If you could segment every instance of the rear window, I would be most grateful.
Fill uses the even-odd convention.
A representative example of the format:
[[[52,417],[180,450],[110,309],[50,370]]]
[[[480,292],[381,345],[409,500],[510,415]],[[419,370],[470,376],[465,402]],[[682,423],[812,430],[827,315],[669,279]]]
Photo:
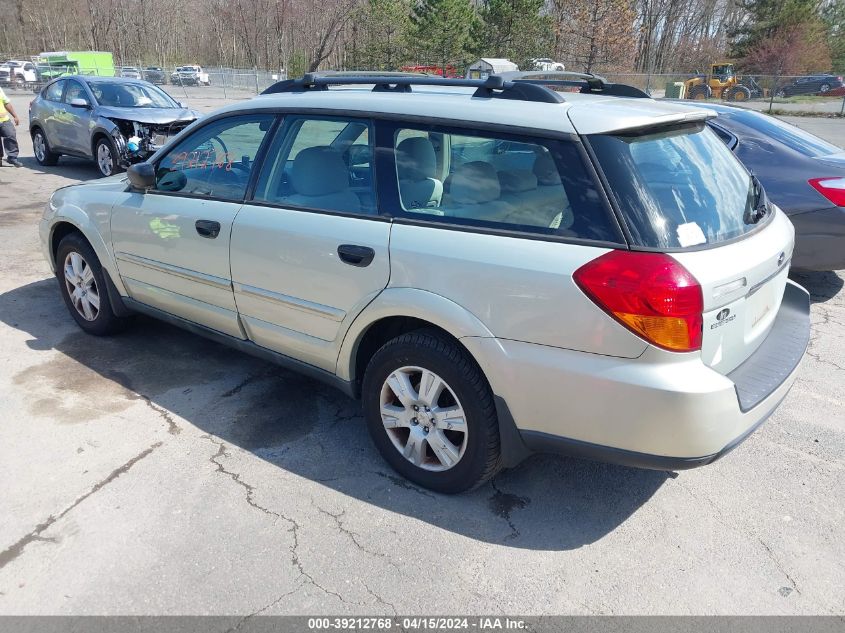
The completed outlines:
[[[630,231],[634,243],[641,246],[663,248],[680,248],[719,243],[739,237],[754,229],[755,188],[747,171],[713,132],[702,124],[646,133],[590,136],[590,141]]]
[[[808,157],[820,157],[842,152],[840,148],[772,116],[748,111],[738,111],[722,115],[754,130],[766,137],[786,145],[792,149]]]

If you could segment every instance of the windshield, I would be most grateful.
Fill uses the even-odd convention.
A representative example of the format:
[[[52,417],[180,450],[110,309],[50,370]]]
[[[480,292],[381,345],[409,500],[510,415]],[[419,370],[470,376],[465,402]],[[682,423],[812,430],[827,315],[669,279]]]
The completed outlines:
[[[593,135],[589,139],[630,231],[633,241],[640,246],[663,248],[682,248],[717,243],[732,239],[751,231],[766,212],[765,198],[746,170],[711,130],[701,123],[645,134]]]
[[[130,83],[91,82],[90,86],[99,104],[103,106],[118,107],[161,108],[174,108],[179,107],[177,103],[161,90],[152,86]]]
[[[724,113],[720,112],[720,116],[733,120],[752,129],[766,137],[781,143],[802,154],[809,157],[817,157],[840,153],[841,149],[817,137],[807,133],[794,126],[784,122],[774,117],[749,111],[736,109],[736,112]]]

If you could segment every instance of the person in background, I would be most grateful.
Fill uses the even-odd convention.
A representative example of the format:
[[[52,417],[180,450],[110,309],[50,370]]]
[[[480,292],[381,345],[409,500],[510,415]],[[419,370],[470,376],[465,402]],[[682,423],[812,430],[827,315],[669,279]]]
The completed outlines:
[[[3,151],[5,145],[6,159],[7,163],[16,167],[21,167],[22,165],[18,158],[19,149],[16,136],[16,128],[20,123],[19,119],[9,99],[1,87],[0,89],[0,164],[2,163]]]

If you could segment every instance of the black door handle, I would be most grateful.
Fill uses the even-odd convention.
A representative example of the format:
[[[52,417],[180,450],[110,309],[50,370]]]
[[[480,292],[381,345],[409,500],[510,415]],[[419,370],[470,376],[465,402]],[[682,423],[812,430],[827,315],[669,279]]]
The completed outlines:
[[[221,227],[220,223],[216,221],[206,220],[197,220],[195,223],[196,230],[199,235],[206,238],[213,239],[219,235]]]
[[[373,261],[375,253],[372,248],[356,245],[343,244],[338,247],[337,251],[341,260],[348,264],[359,267],[366,267]]]

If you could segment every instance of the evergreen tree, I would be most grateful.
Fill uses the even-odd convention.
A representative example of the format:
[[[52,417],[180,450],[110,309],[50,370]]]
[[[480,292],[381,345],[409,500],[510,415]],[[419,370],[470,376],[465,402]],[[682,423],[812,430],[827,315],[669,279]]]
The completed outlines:
[[[779,32],[783,32],[795,26],[819,22],[818,0],[740,0],[739,5],[748,13],[748,18],[743,25],[731,34],[732,40],[731,57],[744,58],[762,45],[769,46],[768,41]]]
[[[462,66],[469,62],[476,48],[474,40],[478,18],[471,0],[422,0],[414,7],[411,17],[411,27],[408,40],[409,49],[420,64],[436,64],[445,70],[447,65]]]
[[[832,70],[839,73],[845,73],[845,0],[831,0],[823,7],[822,16],[828,30],[828,40],[832,61]]]
[[[480,6],[475,38],[478,46],[477,52],[479,57],[490,57],[507,58],[516,63],[523,69],[532,70],[531,58],[549,56],[553,38],[552,22],[550,17],[540,13],[545,4],[544,0],[483,0]]]
[[[357,13],[354,20],[354,28],[357,41],[353,40],[354,50],[351,62],[352,68],[361,69],[391,71],[398,69],[406,59],[406,46],[411,25],[411,0],[368,0]]]

